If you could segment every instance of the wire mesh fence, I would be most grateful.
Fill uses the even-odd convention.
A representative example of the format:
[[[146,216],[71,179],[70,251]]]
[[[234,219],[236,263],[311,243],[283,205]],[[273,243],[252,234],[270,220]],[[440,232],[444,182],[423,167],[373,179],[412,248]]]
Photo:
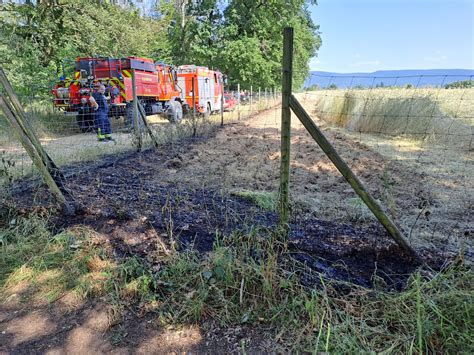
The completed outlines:
[[[65,110],[71,106],[67,99],[58,99],[46,94],[52,88],[36,88],[27,94],[18,96],[25,110],[26,117],[47,153],[60,167],[70,167],[90,161],[96,161],[107,155],[116,155],[137,150],[137,133],[134,129],[133,104],[128,103],[118,107],[111,104],[108,120],[110,122],[112,141],[98,141],[97,113],[88,98],[84,97],[81,103],[74,106],[73,110]],[[162,113],[155,113],[152,107],[157,100],[141,98],[139,104],[146,115],[146,119],[153,136],[160,145],[172,145],[182,141],[207,139],[219,126],[246,119],[250,116],[274,106],[277,101],[276,89],[261,89],[251,95],[243,90],[239,94],[236,90],[224,91],[224,106],[221,110],[221,94],[217,92],[214,98],[219,105],[208,112],[201,110],[184,109],[184,100],[179,106],[182,114],[178,120],[171,117],[171,111],[167,106]],[[3,187],[25,176],[38,177],[30,158],[16,137],[4,116],[0,114],[0,182]],[[151,148],[154,144],[141,117],[138,121],[139,132],[143,142],[143,149]],[[108,86],[105,95],[110,101],[111,91]]]
[[[472,256],[472,224],[474,193],[472,174],[474,88],[458,87],[456,83],[469,82],[473,77],[433,76],[347,78],[318,76],[309,78],[307,83],[319,82],[295,95],[342,157],[401,228],[414,248],[430,246],[451,254],[463,248]],[[227,201],[225,195],[250,200],[275,212],[278,195],[280,159],[281,120],[280,93],[275,89],[249,87],[249,91],[236,89],[224,91],[224,107],[202,112],[188,108],[180,122],[169,122],[169,116],[153,114],[152,102],[140,101],[152,133],[163,149],[133,157],[131,162],[123,160],[127,152],[136,152],[137,139],[133,121],[127,113],[111,118],[113,142],[98,142],[95,122],[90,107],[76,114],[69,114],[53,109],[50,100],[33,96],[21,96],[28,118],[48,154],[75,179],[69,188],[79,197],[89,190],[79,175],[97,164],[121,167],[120,171],[99,177],[88,171],[90,182],[109,192],[112,186],[115,192],[132,199],[144,199],[154,188],[152,182],[158,179],[174,186],[195,186],[204,196],[206,191],[213,191],[221,201]],[[290,189],[292,222],[300,225],[315,219],[372,228],[378,223],[294,115],[292,120]],[[2,120],[0,152],[2,156],[0,169],[3,183],[8,184],[34,172],[30,159]],[[154,146],[151,137],[139,121],[144,149]],[[213,211],[225,215],[232,214],[232,205],[226,204],[231,209]],[[223,122],[225,128],[217,130]]]
[[[366,76],[347,77],[314,75],[306,81],[311,87],[296,95],[301,103],[320,125],[341,156],[363,181],[403,229],[408,239],[416,247],[429,246],[452,253],[464,248],[472,258],[472,227],[474,192],[472,155],[474,130],[474,90],[472,86],[473,76],[427,75],[388,77]],[[308,146],[311,140],[299,122],[294,122],[292,164],[311,171],[311,176],[304,175],[306,183],[297,180],[293,192],[304,198],[312,195],[318,203],[312,203],[316,215],[352,223],[367,224],[374,219],[362,202],[337,174],[327,158]],[[298,184],[304,184],[304,189],[299,188]]]

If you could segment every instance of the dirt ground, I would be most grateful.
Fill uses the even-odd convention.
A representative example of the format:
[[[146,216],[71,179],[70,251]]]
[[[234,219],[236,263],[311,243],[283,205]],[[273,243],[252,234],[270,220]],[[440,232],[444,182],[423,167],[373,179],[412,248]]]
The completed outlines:
[[[234,193],[244,191],[277,192],[279,179],[280,109],[271,109],[246,120],[220,127],[209,137],[184,140],[142,153],[124,153],[100,158],[93,163],[83,163],[65,168],[67,187],[78,203],[81,213],[74,217],[58,217],[56,225],[58,229],[80,224],[92,227],[101,236],[100,242],[112,246],[116,257],[135,256],[143,258],[152,267],[160,264],[160,248],[195,249],[202,253],[210,251],[217,233],[225,234],[237,229],[245,231],[276,226],[278,217],[275,212],[263,210]],[[373,288],[375,275],[382,280],[386,289],[399,291],[416,266],[400,250],[357,199],[355,194],[312,140],[294,120],[292,143],[291,176],[292,213],[290,247],[294,258],[328,278]],[[70,303],[66,295],[52,305],[38,307],[22,304],[13,298],[0,305],[0,351],[16,353],[37,352],[64,353],[107,352],[122,353],[137,352],[156,353],[171,352],[270,351],[278,348],[268,340],[272,330],[238,328],[224,331],[209,324],[191,325],[178,329],[163,329],[152,314],[142,318],[132,313],[119,325],[110,326],[107,322],[107,307],[99,300],[78,304]],[[378,199],[387,203],[390,212],[400,221],[416,219],[419,226],[430,227],[429,212],[424,206],[436,206],[436,197],[425,183],[430,174],[413,169],[403,162],[390,160],[368,146],[336,130],[325,129],[328,138],[344,156],[351,158],[350,165]],[[455,255],[458,238],[473,234],[461,211],[455,211],[445,219],[457,218],[458,230],[438,225],[445,239],[427,241],[412,233],[411,240],[428,264],[435,268]],[[46,189],[26,182],[18,185],[12,197],[16,205],[26,209],[35,206],[51,207],[55,204]],[[315,287],[319,281],[302,275],[302,282]]]

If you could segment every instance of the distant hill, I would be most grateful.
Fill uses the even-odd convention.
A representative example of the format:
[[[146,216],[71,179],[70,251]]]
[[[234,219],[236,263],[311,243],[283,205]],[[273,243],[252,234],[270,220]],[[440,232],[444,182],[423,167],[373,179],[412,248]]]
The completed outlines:
[[[405,86],[410,84],[415,87],[442,86],[454,82],[466,80],[474,80],[474,70],[466,69],[433,69],[431,70],[391,70],[377,71],[370,73],[338,73],[319,71],[311,71],[308,78],[305,82],[304,87],[307,88],[316,85],[322,88],[326,88],[333,84],[339,88],[358,87],[395,86]]]

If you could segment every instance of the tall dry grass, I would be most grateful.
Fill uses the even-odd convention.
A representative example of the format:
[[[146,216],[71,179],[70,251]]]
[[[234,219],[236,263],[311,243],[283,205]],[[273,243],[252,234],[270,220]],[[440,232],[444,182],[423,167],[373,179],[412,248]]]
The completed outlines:
[[[351,131],[365,133],[372,133],[395,136],[406,136],[416,139],[434,143],[440,143],[465,147],[470,147],[472,137],[474,110],[474,89],[430,89],[376,88],[378,89],[342,90],[321,90],[311,93],[317,97],[316,108],[317,115],[326,122],[349,129]]]

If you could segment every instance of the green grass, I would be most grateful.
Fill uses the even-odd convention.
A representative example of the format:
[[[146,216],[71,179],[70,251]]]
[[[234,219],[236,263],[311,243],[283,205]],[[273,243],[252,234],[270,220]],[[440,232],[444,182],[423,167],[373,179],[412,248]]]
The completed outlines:
[[[341,293],[334,282],[320,278],[320,286],[313,288],[304,287],[299,281],[298,274],[310,271],[290,258],[285,245],[277,233],[254,231],[248,234],[236,233],[216,240],[212,253],[203,258],[192,252],[174,253],[164,259],[159,272],[152,271],[145,261],[137,257],[114,260],[106,247],[98,247],[93,241],[94,231],[83,227],[77,227],[55,234],[50,231],[44,219],[37,216],[25,217],[9,217],[3,219],[9,222],[0,229],[0,293],[6,299],[20,288],[24,299],[38,298],[53,302],[64,294],[73,291],[81,298],[100,295],[110,304],[112,324],[119,323],[125,310],[136,307],[154,313],[163,324],[179,325],[214,320],[223,327],[246,324],[253,327],[272,330],[273,338],[285,349],[294,351],[347,353],[352,352],[397,352],[419,353],[426,352],[469,353],[474,350],[474,321],[473,272],[459,261],[440,273],[423,271],[412,276],[406,289],[399,294],[366,289],[352,285],[350,292]]]
[[[270,211],[275,211],[277,204],[277,195],[275,192],[255,191],[235,191],[231,194],[243,198],[253,203],[257,206],[263,209]]]
[[[29,218],[16,217],[9,220],[8,226],[0,229],[0,285],[5,297],[9,294],[9,289],[20,290],[20,295],[27,300],[33,297],[45,298],[48,302],[52,302],[64,292],[70,290],[81,290],[87,293],[88,276],[90,276],[90,263],[99,251],[93,245],[88,237],[89,231],[85,228],[80,228],[64,231],[55,235],[50,232],[44,218],[34,216]]]
[[[341,295],[332,282],[321,279],[321,287],[310,289],[300,284],[297,276],[303,267],[294,263],[285,252],[285,245],[279,242],[275,235],[268,235],[264,238],[256,234],[242,235],[237,233],[216,243],[213,253],[203,261],[191,253],[176,256],[159,275],[159,280],[166,280],[164,291],[165,302],[158,310],[165,322],[201,321],[210,318],[217,320],[223,325],[247,324],[273,328],[290,350],[344,352],[394,351],[398,352],[467,351],[474,349],[474,343],[471,334],[473,330],[473,273],[461,266],[454,266],[441,273],[425,277],[415,274],[404,292],[397,294],[372,291],[353,286],[350,294]]]

